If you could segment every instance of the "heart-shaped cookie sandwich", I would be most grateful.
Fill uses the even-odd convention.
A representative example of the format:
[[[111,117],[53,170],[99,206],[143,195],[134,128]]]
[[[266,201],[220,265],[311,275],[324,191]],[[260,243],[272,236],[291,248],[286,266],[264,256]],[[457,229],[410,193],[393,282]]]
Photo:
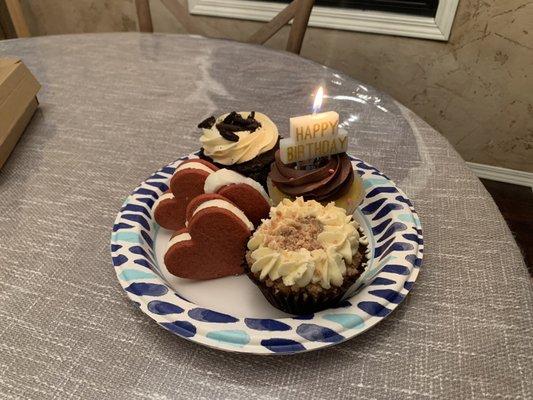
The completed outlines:
[[[215,193],[221,195],[229,200],[245,213],[247,217],[256,227],[260,224],[262,219],[268,217],[270,208],[270,201],[268,196],[261,184],[254,180],[244,176],[234,171],[226,169],[221,169],[209,175],[205,181],[204,188],[204,193]]]
[[[204,193],[204,185],[206,178],[219,168],[204,160],[196,159],[192,159],[183,162],[177,168],[170,181],[170,191],[173,197],[167,195],[166,193],[161,197],[162,199],[154,204],[154,216],[159,225],[167,229],[174,230],[178,230],[185,227],[185,216],[187,207],[190,201],[197,196]]]
[[[154,211],[154,217],[157,223],[165,229],[174,230],[182,229],[183,225],[179,222],[183,219],[179,214],[180,208],[176,199],[172,192],[168,190],[156,200],[153,207]]]
[[[242,267],[247,241],[253,229],[253,225],[243,212],[234,204],[219,194],[204,194],[196,197],[190,203],[187,210],[188,220],[187,228],[177,231],[169,242],[164,261],[169,272],[181,278],[203,280],[211,279],[240,274],[244,272]]]

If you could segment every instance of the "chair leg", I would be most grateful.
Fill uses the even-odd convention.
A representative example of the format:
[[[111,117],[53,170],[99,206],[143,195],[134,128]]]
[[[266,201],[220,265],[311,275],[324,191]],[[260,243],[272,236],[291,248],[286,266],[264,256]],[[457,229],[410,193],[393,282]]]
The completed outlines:
[[[291,27],[287,44],[286,50],[292,52],[296,54],[300,54],[301,49],[303,41],[306,31],[308,23],[312,8],[313,8],[314,0],[298,0],[298,5],[296,13]]]
[[[4,0],[13,25],[16,35],[20,38],[25,37],[29,37],[30,33],[28,28],[20,5],[19,0]]]
[[[137,13],[138,18],[139,30],[141,32],[149,32],[149,33],[153,32],[153,27],[151,14],[149,0],[135,0],[135,5]]]

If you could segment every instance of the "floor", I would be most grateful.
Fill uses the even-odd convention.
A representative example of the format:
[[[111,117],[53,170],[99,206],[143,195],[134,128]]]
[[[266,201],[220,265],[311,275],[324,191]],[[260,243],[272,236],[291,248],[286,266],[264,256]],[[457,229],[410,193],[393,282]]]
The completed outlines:
[[[517,242],[522,251],[527,266],[533,279],[533,191],[531,187],[522,186],[482,179],[481,181],[493,198],[503,215],[506,221],[514,235]]]

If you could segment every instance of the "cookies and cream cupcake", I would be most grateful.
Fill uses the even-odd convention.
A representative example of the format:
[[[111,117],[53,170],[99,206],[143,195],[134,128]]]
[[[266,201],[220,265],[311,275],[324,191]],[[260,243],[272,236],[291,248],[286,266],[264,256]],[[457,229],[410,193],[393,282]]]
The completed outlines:
[[[325,206],[313,200],[305,201],[300,196],[293,201],[284,198],[278,206],[271,208],[270,219],[264,220],[254,233],[248,242],[248,250],[246,255],[245,270],[250,278],[260,289],[269,302],[275,307],[292,314],[307,314],[331,307],[340,300],[364,270],[367,261],[366,252],[368,243],[357,222],[347,215],[345,210],[330,203]]]
[[[266,115],[256,112],[233,112],[217,117],[209,117],[197,126],[202,129],[202,135],[200,139],[202,146],[200,157],[209,161],[220,167],[234,170],[261,183],[265,187],[270,165],[274,160],[274,154],[279,145],[279,134],[276,126]]]

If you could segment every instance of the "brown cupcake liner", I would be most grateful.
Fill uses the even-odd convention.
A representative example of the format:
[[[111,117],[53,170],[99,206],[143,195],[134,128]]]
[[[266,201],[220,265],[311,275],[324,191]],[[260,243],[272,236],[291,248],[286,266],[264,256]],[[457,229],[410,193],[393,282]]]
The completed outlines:
[[[345,276],[343,283],[340,287],[332,287],[329,289],[323,289],[316,293],[311,293],[304,287],[295,292],[278,280],[274,282],[270,281],[272,285],[268,286],[266,280],[261,280],[251,271],[251,267],[245,259],[243,267],[247,275],[261,291],[270,304],[279,309],[290,314],[299,315],[311,314],[326,309],[334,307],[339,304],[343,297],[362,274],[368,262],[365,252],[367,246],[360,245],[359,252],[362,256],[360,263],[356,267],[356,274],[349,276]]]

